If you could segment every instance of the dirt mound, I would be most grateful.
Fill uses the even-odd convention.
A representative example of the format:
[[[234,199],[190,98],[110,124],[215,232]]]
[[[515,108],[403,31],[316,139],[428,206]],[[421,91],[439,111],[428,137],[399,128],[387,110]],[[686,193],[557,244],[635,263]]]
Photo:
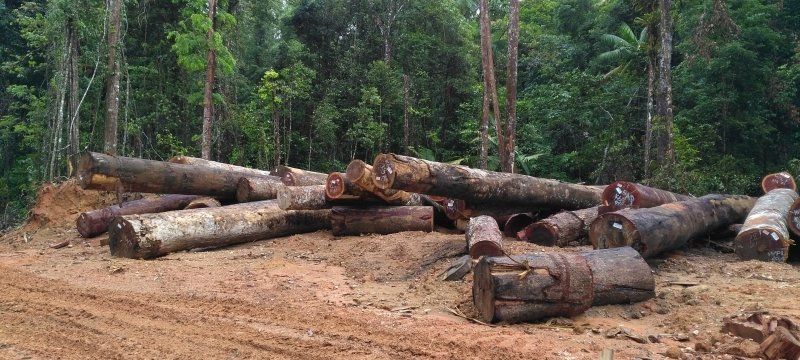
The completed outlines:
[[[37,200],[31,211],[31,216],[23,228],[26,232],[34,232],[46,227],[51,229],[55,228],[62,229],[74,228],[76,218],[80,213],[113,204],[116,200],[116,195],[112,193],[82,189],[74,178],[60,184],[47,183],[40,188],[37,195]]]

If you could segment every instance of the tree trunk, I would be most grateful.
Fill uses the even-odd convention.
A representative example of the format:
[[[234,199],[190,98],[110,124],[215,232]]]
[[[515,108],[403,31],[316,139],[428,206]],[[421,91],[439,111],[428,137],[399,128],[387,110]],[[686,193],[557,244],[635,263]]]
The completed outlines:
[[[670,9],[671,5],[671,0],[659,0],[660,13],[659,34],[660,39],[659,56],[658,105],[657,109],[660,122],[659,126],[660,130],[657,142],[659,166],[663,169],[671,168],[674,161],[673,136],[673,118],[672,95],[671,72],[672,38],[672,21]],[[669,172],[665,175],[672,176]]]
[[[88,190],[109,191],[117,191],[122,192],[123,187],[122,186],[119,179],[115,177],[98,174],[93,174],[91,178],[88,182],[88,184],[80,184],[83,188]],[[79,178],[80,164],[76,173]]]
[[[326,184],[328,174],[299,169],[281,165],[279,165],[270,173],[274,176],[280,177],[284,184],[288,186],[301,186],[322,185]]]
[[[500,159],[501,164],[505,163],[505,138],[503,135],[503,128],[499,108],[499,101],[496,88],[496,79],[494,71],[494,63],[491,36],[491,24],[489,12],[488,0],[480,0],[480,35],[485,92],[487,89],[489,94],[489,99],[492,105],[494,121]]]
[[[508,59],[506,89],[506,104],[507,120],[505,127],[504,155],[501,170],[505,172],[515,173],[515,148],[516,126],[516,107],[517,85],[517,60],[519,37],[519,0],[509,0],[509,7],[508,44]]]
[[[502,227],[503,231],[503,235],[507,237],[516,238],[518,232],[522,230],[536,221],[536,217],[531,213],[516,213],[518,214],[511,215]]]
[[[486,322],[496,322],[517,323],[558,316],[573,316],[583,312],[592,306],[631,303],[652,298],[655,294],[655,281],[650,268],[641,256],[630,247],[575,253],[536,253],[512,257],[485,257],[474,267],[473,300],[480,319]]]
[[[691,239],[714,232],[718,228],[742,221],[753,206],[755,199],[747,196],[710,194],[702,197],[644,209],[624,209],[599,215],[590,225],[589,236],[594,247],[598,249],[631,246],[647,258],[654,256],[662,252],[678,248],[686,244]]]
[[[76,228],[80,235],[85,238],[93,237],[108,231],[110,224],[115,217],[126,215],[154,213],[183,209],[193,201],[202,197],[194,195],[165,195],[157,198],[147,198],[123,203],[119,205],[114,205],[100,209],[81,213],[76,220]]]
[[[410,98],[410,89],[411,85],[410,76],[406,74],[403,74],[403,148],[404,154],[409,154],[409,120]]]
[[[320,230],[330,227],[328,220],[330,210],[306,211],[283,211],[278,208],[275,200],[226,206],[215,208],[174,211],[157,214],[133,215],[117,217],[111,225],[109,243],[112,256],[148,259],[174,252],[198,248],[217,247]]]
[[[466,230],[466,241],[468,250],[470,255],[473,259],[477,259],[483,256],[501,256],[504,254],[502,241],[503,235],[500,230],[497,221],[493,218],[489,216],[479,216],[470,219]]]
[[[798,198],[798,194],[793,189],[775,189],[759,198],[748,215],[734,243],[735,253],[743,260],[749,260],[754,259],[764,261],[771,261],[784,262],[788,257],[788,252],[791,241],[787,228],[787,218],[791,206]]]
[[[648,70],[647,97],[647,103],[645,125],[644,156],[644,177],[645,181],[649,181],[651,175],[650,171],[651,155],[653,132],[654,95],[655,89],[655,68],[656,58],[655,53],[649,50],[648,55],[647,72]],[[651,33],[647,33],[652,37],[655,36]]]
[[[332,208],[330,220],[333,236],[340,236],[366,234],[388,234],[407,231],[414,231],[433,232],[433,208],[429,206],[389,206],[363,207],[345,207],[337,206]]]
[[[251,168],[240,166],[198,158],[186,156],[174,156],[167,160],[168,162],[172,163],[207,167],[229,172],[235,172],[264,179],[270,179],[274,182],[281,182],[281,178],[273,175],[269,171]]]
[[[346,176],[353,184],[368,192],[373,194],[387,203],[391,205],[419,206],[424,205],[432,205],[429,200],[418,194],[392,189],[382,189],[377,187],[373,181],[373,167],[360,160],[353,160],[348,166],[346,170]]]
[[[237,187],[236,198],[239,203],[258,201],[276,199],[277,195],[279,189],[285,187],[284,183],[271,180],[253,177],[241,177],[238,182]]]
[[[467,167],[429,161],[392,154],[381,154],[375,159],[373,181],[377,187],[384,189],[390,188],[425,194],[461,199],[468,202],[503,205],[511,207],[520,206],[572,209],[581,209],[601,204],[601,190],[589,186],[567,183],[517,174],[502,173],[473,169]]]
[[[479,156],[480,162],[480,169],[488,170],[488,156],[489,140],[488,135],[489,113],[489,101],[490,97],[488,87],[484,84],[482,115],[480,126],[480,152]],[[488,82],[484,79],[484,83]]]
[[[211,160],[211,155],[212,131],[214,111],[213,104],[213,90],[215,81],[216,59],[216,53],[214,45],[215,26],[215,22],[217,6],[217,0],[208,0],[208,17],[212,24],[207,33],[207,43],[209,47],[207,51],[207,58],[206,75],[204,84],[203,103],[203,121],[202,134],[201,155],[202,159]]]
[[[119,105],[120,81],[120,67],[117,55],[118,48],[121,47],[120,36],[121,25],[120,24],[121,8],[123,0],[109,0],[111,16],[109,20],[108,43],[108,75],[106,87],[106,104],[104,138],[104,153],[111,155],[116,155],[117,151],[117,141]]]
[[[92,181],[100,175],[119,179],[121,191],[172,194],[205,195],[226,199],[235,199],[239,178],[248,175],[237,172],[220,170],[213,168],[117,156],[112,156],[90,152],[83,152],[79,163],[78,180],[81,186],[85,189],[92,187]]]
[[[578,242],[579,245],[584,245],[589,243],[587,238],[589,226],[598,216],[598,207],[589,208],[573,211],[564,211],[532,224],[516,234],[519,240],[526,241],[546,246],[556,246],[563,247],[571,245],[572,242]]]
[[[603,193],[603,203],[614,210],[618,210],[626,208],[648,208],[657,206],[668,203],[687,200],[691,199],[692,197],[634,183],[623,181],[616,181],[606,187]]]
[[[77,35],[75,27],[74,18],[68,19],[67,32],[69,52],[68,69],[70,88],[70,92],[68,104],[69,122],[68,130],[69,134],[69,155],[68,153],[69,167],[68,176],[74,176],[77,170],[78,155],[80,151],[80,145],[79,132],[80,120],[78,112],[79,98],[78,51],[78,46]]]
[[[280,208],[284,210],[310,210],[331,208],[332,206],[327,200],[325,195],[326,185],[313,185],[311,186],[285,186],[279,189],[277,193],[277,200]]]
[[[797,192],[797,186],[795,181],[791,174],[784,172],[780,172],[767,175],[763,178],[761,183],[761,187],[765,194],[769,192],[774,189],[782,188],[791,189]]]

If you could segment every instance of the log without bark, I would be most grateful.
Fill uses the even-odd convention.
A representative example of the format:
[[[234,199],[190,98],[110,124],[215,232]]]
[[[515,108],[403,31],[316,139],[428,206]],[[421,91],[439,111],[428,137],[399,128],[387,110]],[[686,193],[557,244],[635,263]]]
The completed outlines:
[[[747,196],[711,194],[698,198],[642,209],[624,209],[600,215],[591,224],[589,230],[589,238],[596,249],[630,246],[641,253],[644,258],[651,257],[662,252],[680,247],[693,238],[709,234],[721,227],[740,222],[754,205],[756,199]]]
[[[333,172],[327,176],[325,194],[326,198],[330,200],[344,200],[361,201],[369,203],[384,203],[384,201],[373,194],[356,185],[346,177],[346,174],[338,172]]]
[[[366,191],[371,193],[380,198],[388,204],[395,205],[406,205],[411,206],[432,205],[433,200],[427,200],[418,194],[392,189],[383,189],[376,187],[373,181],[373,167],[360,160],[353,160],[348,166],[346,170],[346,177],[355,185]]]
[[[362,207],[343,207],[337,206],[332,208],[330,219],[333,236],[340,236],[366,234],[388,234],[406,231],[418,231],[429,232],[433,231],[433,208],[428,206],[384,206]]]
[[[209,197],[200,197],[192,201],[183,208],[185,209],[194,209],[207,208],[220,207],[221,203],[217,200],[213,198]]]
[[[569,246],[571,242],[578,241],[580,245],[589,244],[587,237],[589,226],[598,216],[598,207],[571,211],[564,211],[534,223],[519,231],[516,235],[519,240],[531,242],[541,245],[548,246],[558,246],[560,247]]]
[[[115,177],[107,176],[100,174],[93,174],[90,180],[85,185],[81,184],[83,188],[88,190],[109,191],[113,191],[120,192],[122,188],[119,179]]]
[[[81,186],[87,189],[97,174],[119,178],[123,191],[134,192],[197,195],[206,195],[226,199],[235,199],[238,180],[244,174],[237,172],[231,172],[203,166],[197,166],[117,156],[113,156],[85,151],[81,155],[78,167],[78,179]]]
[[[800,199],[796,199],[789,209],[787,213],[787,225],[794,235],[800,237]]]
[[[235,172],[261,178],[269,178],[277,182],[282,180],[278,177],[273,175],[268,171],[245,167],[198,158],[186,156],[175,156],[167,160],[168,162],[173,163],[197,166],[200,166],[212,168],[227,172]]]
[[[332,204],[328,202],[325,195],[326,185],[314,185],[312,186],[286,186],[278,190],[277,199],[280,208],[284,210],[307,210],[331,208]]]
[[[476,203],[501,205],[505,206],[546,207],[553,207],[565,209],[580,209],[600,205],[602,191],[585,185],[571,184],[549,179],[544,179],[518,174],[502,173],[473,169],[467,167],[429,161],[393,154],[381,154],[376,157],[373,167],[374,171],[373,181],[377,187],[384,189],[397,189],[412,192],[448,197]]]
[[[516,323],[556,316],[573,316],[581,313],[591,306],[639,302],[655,296],[655,281],[648,265],[636,251],[628,247],[571,253],[536,253],[511,257],[483,257],[474,268],[473,300],[480,319],[487,322],[499,322]]]
[[[791,190],[797,191],[796,183],[792,175],[786,172],[780,172],[767,175],[762,179],[761,186],[765,194],[772,190],[780,188],[793,189]]]
[[[786,359],[800,359],[800,342],[790,331],[782,327],[778,327],[775,332],[762,342],[760,346],[760,349],[767,359],[771,360]]]
[[[741,260],[755,260],[784,262],[788,258],[789,248],[791,242],[786,223],[789,209],[799,196],[793,189],[779,188],[771,191],[758,199],[746,219],[739,233],[734,241],[734,250]]]
[[[267,179],[251,177],[241,177],[238,181],[236,195],[237,201],[241,203],[254,201],[258,201],[276,199],[277,197],[278,190],[286,186],[281,182]]]
[[[502,228],[503,230],[503,235],[507,237],[516,238],[518,232],[531,224],[537,220],[531,213],[519,213],[513,215],[508,218]]]
[[[488,216],[479,216],[470,219],[466,230],[466,241],[470,256],[474,259],[484,256],[500,256],[504,254],[502,240],[503,236],[495,219]]]
[[[174,252],[199,248],[226,246],[246,242],[320,230],[330,227],[328,219],[330,210],[304,211],[284,211],[279,209],[275,200],[260,201],[214,208],[174,211],[157,214],[134,215],[117,217],[110,228],[109,244],[112,256],[147,259]]]
[[[115,217],[125,215],[152,213],[183,209],[194,200],[202,197],[194,195],[165,195],[157,198],[149,198],[132,201],[95,210],[81,213],[76,220],[76,226],[77,230],[81,236],[86,238],[93,237],[108,231],[110,224]]]
[[[303,186],[322,185],[326,184],[327,174],[326,174],[279,165],[271,173],[272,175],[280,177],[284,184],[288,186]]]
[[[614,210],[626,208],[648,208],[658,206],[663,204],[691,199],[691,197],[684,195],[625,181],[617,181],[607,186],[603,192],[603,204],[609,206]]]

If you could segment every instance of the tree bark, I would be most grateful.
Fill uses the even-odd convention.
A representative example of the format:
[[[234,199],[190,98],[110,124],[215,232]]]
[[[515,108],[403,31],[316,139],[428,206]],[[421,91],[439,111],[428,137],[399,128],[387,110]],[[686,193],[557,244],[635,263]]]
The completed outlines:
[[[536,217],[531,213],[516,213],[518,214],[511,215],[502,227],[503,231],[503,235],[507,237],[516,238],[518,232],[522,230],[536,221]]]
[[[764,261],[772,261],[783,262],[787,260],[791,241],[787,227],[787,218],[791,206],[798,198],[797,191],[790,189],[775,189],[759,198],[748,215],[741,229],[734,242],[734,250],[741,260],[749,260],[754,259]]]
[[[90,190],[107,191],[122,191],[122,186],[119,179],[115,177],[98,174],[94,174],[89,180],[87,184],[80,183],[84,189]],[[75,173],[79,176],[79,169]]]
[[[241,177],[238,182],[237,187],[236,196],[238,203],[276,199],[277,195],[279,189],[285,187],[284,183],[271,180],[252,177]]]
[[[154,213],[183,209],[193,201],[202,197],[194,195],[166,195],[156,198],[147,198],[123,203],[119,205],[114,205],[100,209],[81,213],[76,220],[76,228],[80,235],[85,238],[93,237],[99,235],[108,231],[111,221],[116,217],[126,215]]]
[[[192,209],[213,208],[222,206],[219,201],[211,197],[200,197],[191,201],[184,209]]]
[[[280,208],[284,210],[304,210],[325,209],[333,207],[327,200],[325,195],[326,185],[313,185],[311,186],[285,186],[279,189],[277,193],[277,200]]]
[[[108,37],[108,75],[106,87],[106,104],[104,136],[104,153],[111,155],[116,155],[117,151],[117,141],[119,104],[120,82],[120,69],[119,60],[117,56],[117,50],[121,46],[120,39],[120,26],[121,8],[123,0],[109,0],[110,13]]]
[[[647,208],[673,202],[688,200],[692,197],[634,183],[623,181],[616,181],[606,187],[603,193],[603,203],[614,210],[618,210],[626,208]]]
[[[761,186],[762,189],[765,194],[769,192],[774,189],[783,188],[791,189],[797,192],[797,186],[795,181],[792,175],[786,172],[780,172],[767,175],[762,179]]]
[[[409,154],[409,123],[410,101],[410,89],[411,85],[410,76],[407,74],[403,74],[403,148],[404,154]]]
[[[366,234],[388,234],[407,231],[414,231],[433,232],[433,208],[429,206],[385,206],[363,207],[345,207],[337,206],[332,208],[330,219],[333,236],[340,236]]]
[[[299,169],[281,165],[278,165],[271,173],[272,175],[280,178],[286,186],[301,186],[322,185],[326,184],[328,174]]]
[[[515,173],[515,156],[516,118],[517,75],[517,61],[519,37],[519,0],[509,0],[508,49],[508,59],[506,89],[506,103],[507,121],[505,125],[505,132],[504,149],[502,150],[505,154],[501,166],[501,171]]]
[[[519,240],[526,241],[546,246],[556,246],[563,247],[571,245],[572,242],[578,242],[580,246],[590,243],[587,238],[589,226],[598,216],[598,207],[589,208],[573,211],[564,211],[532,224],[517,233],[516,236]]]
[[[659,0],[660,13],[659,34],[660,39],[659,56],[658,102],[657,109],[660,122],[659,126],[660,130],[657,142],[659,166],[663,169],[670,168],[674,160],[673,129],[673,117],[672,94],[671,71],[672,39],[672,21],[670,9],[671,5],[671,0]]]
[[[583,312],[592,306],[639,302],[655,296],[655,281],[650,268],[641,256],[629,247],[599,250],[576,253],[536,253],[512,257],[485,257],[474,267],[473,300],[480,319],[486,322],[518,323],[556,316],[573,316]]]
[[[203,103],[203,121],[202,134],[201,155],[202,159],[211,160],[211,155],[212,130],[214,113],[213,102],[213,90],[215,81],[216,59],[216,53],[214,45],[215,26],[215,22],[217,6],[217,0],[208,0],[208,17],[212,24],[207,33],[207,42],[209,47],[207,51],[207,58],[206,75],[204,84]]]
[[[654,51],[648,51],[648,59],[647,68],[648,74],[647,103],[645,125],[644,154],[644,177],[645,181],[649,181],[651,175],[650,171],[653,130],[654,97],[655,87],[655,69],[656,57]],[[648,31],[648,35],[652,39],[656,38],[653,31]]]
[[[236,172],[248,175],[249,176],[255,176],[262,179],[271,179],[275,182],[281,182],[281,178],[273,175],[269,171],[251,168],[240,166],[198,158],[186,156],[175,156],[168,159],[168,162],[172,163],[196,166],[202,166],[222,170],[220,171]]]
[[[353,160],[348,166],[346,170],[346,175],[347,179],[357,186],[364,190],[373,194],[387,203],[391,205],[417,206],[428,205],[432,205],[432,200],[426,199],[421,195],[414,193],[391,189],[382,189],[377,187],[373,181],[373,167],[360,160]]]
[[[148,259],[174,252],[198,248],[217,247],[320,230],[330,227],[328,220],[330,210],[306,211],[283,211],[278,208],[275,200],[226,206],[215,208],[174,211],[157,214],[133,215],[117,217],[111,225],[109,242],[111,254],[118,257]]]
[[[92,187],[92,180],[104,178],[96,175],[118,178],[120,185],[120,191],[171,194],[202,195],[212,196],[224,199],[235,199],[239,178],[248,175],[237,172],[225,171],[212,168],[117,156],[113,156],[90,152],[83,152],[79,161],[78,181],[84,189]]]
[[[509,206],[521,206],[572,209],[581,209],[601,204],[601,190],[589,186],[567,183],[517,174],[502,173],[473,169],[467,167],[429,161],[393,154],[381,154],[376,157],[373,180],[376,186],[383,189],[396,189],[425,194],[449,197],[471,202]]]
[[[77,31],[75,27],[74,18],[68,18],[67,32],[69,52],[68,69],[70,88],[70,93],[68,102],[69,124],[68,128],[69,132],[69,152],[68,156],[69,166],[68,176],[73,176],[77,171],[77,167],[78,155],[80,151],[80,145],[79,132],[80,120],[78,112],[79,98],[78,51]]]
[[[501,256],[504,254],[502,241],[503,237],[497,222],[494,218],[487,216],[478,216],[469,220],[466,231],[466,241],[468,250],[470,255],[473,259],[477,259],[483,256]]]
[[[755,199],[747,196],[713,194],[697,198],[644,209],[624,209],[599,215],[589,226],[589,236],[593,246],[597,249],[631,246],[646,258],[654,256],[662,252],[678,248],[686,244],[691,239],[714,232],[718,228],[742,221],[753,206]]]
[[[494,117],[494,121],[500,159],[501,164],[505,163],[504,159],[505,139],[503,135],[503,128],[499,108],[499,103],[496,86],[496,79],[494,71],[494,64],[491,35],[491,24],[489,12],[488,0],[480,0],[480,36],[482,56],[482,63],[484,78],[484,85],[485,91],[488,91],[489,97],[492,107]]]
[[[787,226],[792,233],[798,237],[800,237],[800,199],[799,199],[794,201],[794,202],[790,207],[787,213]]]

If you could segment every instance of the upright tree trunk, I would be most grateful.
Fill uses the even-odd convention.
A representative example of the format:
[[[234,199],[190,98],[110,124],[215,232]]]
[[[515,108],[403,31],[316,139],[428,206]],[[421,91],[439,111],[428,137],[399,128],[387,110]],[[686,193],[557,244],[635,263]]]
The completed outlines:
[[[654,99],[655,77],[655,66],[656,58],[655,54],[650,51],[648,55],[648,60],[647,69],[648,73],[647,96],[647,104],[645,124],[644,157],[644,178],[647,182],[651,174],[650,173],[650,167],[652,143],[653,127]]]
[[[507,121],[505,127],[504,155],[501,170],[505,172],[515,172],[514,166],[515,162],[514,152],[515,148],[516,116],[517,76],[517,60],[519,37],[519,0],[509,0],[509,7],[508,51],[507,79],[506,84],[506,103]]]
[[[120,81],[120,69],[119,60],[117,57],[117,51],[120,46],[120,18],[121,8],[123,0],[109,0],[109,2],[111,16],[109,20],[108,43],[108,75],[106,87],[106,107],[104,137],[104,152],[111,155],[116,155],[117,151],[117,141],[119,105]]]
[[[667,169],[671,167],[674,160],[673,137],[673,120],[671,74],[672,32],[672,21],[670,13],[671,0],[659,0],[660,12],[659,35],[660,35],[659,62],[658,99],[657,107],[659,122],[659,133],[657,139],[657,143],[659,166],[663,169]],[[669,170],[665,175],[672,175]]]
[[[404,155],[408,155],[409,149],[409,111],[410,101],[409,97],[410,89],[411,84],[409,75],[403,73],[403,121],[404,119],[403,128],[403,147]]]
[[[75,22],[74,18],[69,18],[67,25],[67,32],[69,53],[68,68],[68,74],[70,86],[70,92],[68,104],[69,120],[69,158],[70,170],[67,176],[72,176],[77,170],[78,153],[80,152],[79,145],[79,128],[78,105],[79,80],[78,71],[78,46]]]
[[[488,135],[489,111],[489,95],[488,86],[485,85],[487,81],[484,75],[484,85],[483,98],[482,115],[480,127],[480,168],[484,170],[488,170],[488,150],[489,144]]]
[[[484,83],[485,91],[488,90],[489,98],[492,104],[495,127],[501,165],[504,163],[504,157],[505,141],[502,129],[502,123],[500,117],[499,105],[496,87],[496,80],[494,72],[494,68],[493,53],[491,45],[491,24],[489,14],[488,0],[480,0],[480,30],[483,72],[484,76]]]
[[[213,92],[216,63],[216,54],[214,46],[215,22],[217,4],[217,0],[208,0],[208,16],[212,24],[207,34],[207,41],[209,46],[207,56],[207,62],[206,75],[204,87],[204,104],[203,119],[202,138],[201,157],[210,161],[211,157],[212,123],[213,119]]]

